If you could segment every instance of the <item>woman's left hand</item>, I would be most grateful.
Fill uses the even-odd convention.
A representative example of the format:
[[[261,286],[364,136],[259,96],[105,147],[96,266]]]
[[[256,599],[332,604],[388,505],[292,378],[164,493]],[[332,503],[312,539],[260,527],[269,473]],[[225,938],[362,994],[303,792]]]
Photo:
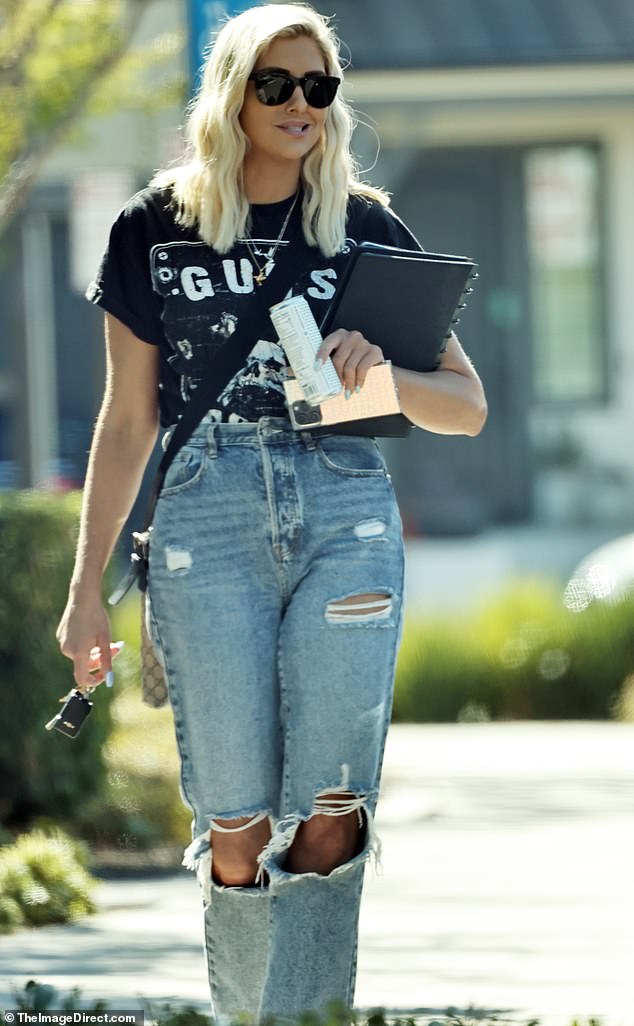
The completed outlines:
[[[320,346],[317,356],[323,362],[330,356],[348,397],[353,391],[360,391],[370,367],[384,362],[383,352],[379,346],[370,343],[360,332],[339,329],[326,337]]]

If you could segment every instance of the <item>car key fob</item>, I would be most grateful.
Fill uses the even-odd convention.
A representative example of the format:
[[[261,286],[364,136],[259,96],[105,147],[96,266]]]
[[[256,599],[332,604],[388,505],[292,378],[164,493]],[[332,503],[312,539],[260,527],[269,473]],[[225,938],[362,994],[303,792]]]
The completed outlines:
[[[62,708],[45,726],[47,730],[56,730],[70,737],[76,737],[93,707],[93,703],[82,694],[76,687],[70,693]]]

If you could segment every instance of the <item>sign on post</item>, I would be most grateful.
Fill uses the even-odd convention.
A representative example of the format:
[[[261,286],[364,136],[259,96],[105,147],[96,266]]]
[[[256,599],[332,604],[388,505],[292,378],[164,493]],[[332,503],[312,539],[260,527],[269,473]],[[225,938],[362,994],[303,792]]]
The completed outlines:
[[[218,30],[226,19],[260,4],[251,0],[187,0],[188,24],[188,46],[190,89],[192,96],[196,91],[200,83],[200,74],[204,60],[206,50],[211,40],[212,33]]]

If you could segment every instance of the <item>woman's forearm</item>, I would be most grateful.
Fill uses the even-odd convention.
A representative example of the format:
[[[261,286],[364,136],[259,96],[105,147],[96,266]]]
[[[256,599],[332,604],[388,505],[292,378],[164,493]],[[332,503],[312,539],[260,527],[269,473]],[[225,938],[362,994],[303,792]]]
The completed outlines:
[[[399,393],[401,410],[417,426],[438,434],[463,434],[473,436],[479,434],[486,420],[487,406],[482,386],[478,378],[465,375],[452,370],[442,369],[426,373],[413,371],[393,366],[394,377]]]
[[[104,404],[98,418],[91,448],[84,490],[75,565],[70,585],[71,595],[100,592],[102,577],[115,545],[136,498],[146,466],[156,440],[158,425],[116,421],[109,416],[108,406]]]

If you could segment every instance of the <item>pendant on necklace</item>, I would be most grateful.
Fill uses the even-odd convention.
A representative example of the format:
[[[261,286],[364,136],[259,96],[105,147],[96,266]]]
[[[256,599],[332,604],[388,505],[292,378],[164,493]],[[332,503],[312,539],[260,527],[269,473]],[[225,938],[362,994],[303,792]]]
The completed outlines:
[[[266,277],[265,269],[261,269],[254,279],[258,286],[263,284]]]

